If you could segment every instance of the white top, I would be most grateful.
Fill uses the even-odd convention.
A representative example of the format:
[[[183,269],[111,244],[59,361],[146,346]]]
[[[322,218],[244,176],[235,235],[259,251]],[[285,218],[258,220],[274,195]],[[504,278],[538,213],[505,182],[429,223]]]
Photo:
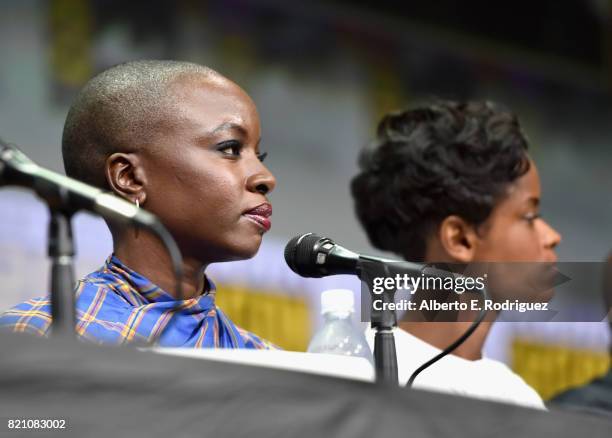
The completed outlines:
[[[538,393],[521,378],[502,362],[486,358],[472,361],[450,354],[441,359],[420,373],[414,381],[413,387],[422,389],[455,394],[470,397],[514,404],[539,409],[546,409],[542,400]],[[405,385],[413,372],[421,365],[442,351],[401,329],[397,328],[394,332],[398,365],[399,384]],[[366,338],[373,352],[375,331],[371,328],[366,331]]]

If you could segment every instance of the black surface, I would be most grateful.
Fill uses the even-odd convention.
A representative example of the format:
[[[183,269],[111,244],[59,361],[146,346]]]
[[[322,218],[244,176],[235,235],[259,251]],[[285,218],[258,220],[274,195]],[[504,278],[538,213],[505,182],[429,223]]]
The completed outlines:
[[[378,386],[372,384],[209,361],[161,356],[128,348],[100,347],[62,340],[37,339],[29,336],[4,334],[0,336],[0,417],[37,418],[67,418],[70,430],[53,434],[26,432],[22,436],[128,437],[197,436],[249,437],[376,437],[380,436],[439,437],[515,437],[534,436],[575,437],[588,433],[589,437],[610,437],[612,422],[569,413],[548,413],[511,406],[425,392]],[[2,425],[0,429],[1,436],[21,436]]]
[[[568,409],[608,416],[612,422],[612,367],[607,373],[582,386],[570,389],[556,396],[550,402],[551,406],[557,406]]]

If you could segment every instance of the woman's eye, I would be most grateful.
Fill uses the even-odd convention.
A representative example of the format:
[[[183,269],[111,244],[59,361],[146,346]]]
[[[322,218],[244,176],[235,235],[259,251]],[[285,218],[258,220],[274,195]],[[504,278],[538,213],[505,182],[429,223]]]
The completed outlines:
[[[217,146],[217,150],[224,155],[229,157],[236,158],[240,157],[244,148],[243,144],[237,141],[229,141],[221,143]],[[266,158],[268,154],[266,153],[261,153],[257,152],[256,156],[259,160],[263,162]]]
[[[240,156],[241,151],[243,146],[238,142],[234,141],[222,142],[218,147],[217,150],[225,155],[230,155],[228,156],[236,157]]]
[[[529,213],[531,214],[527,214],[524,218],[529,222],[532,223],[537,219],[541,217],[542,216],[538,213]]]

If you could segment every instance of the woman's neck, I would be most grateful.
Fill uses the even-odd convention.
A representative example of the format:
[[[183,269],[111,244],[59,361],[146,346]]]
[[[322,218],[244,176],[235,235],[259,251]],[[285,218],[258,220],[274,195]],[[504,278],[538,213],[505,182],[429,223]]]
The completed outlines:
[[[126,266],[142,275],[174,297],[179,298],[176,289],[176,278],[171,259],[165,247],[154,237],[147,233],[140,231],[138,237],[132,236],[124,236],[120,239],[114,239],[114,253]],[[185,257],[183,261],[183,276],[181,284],[183,299],[190,299],[200,295],[203,287],[205,265],[191,258]]]

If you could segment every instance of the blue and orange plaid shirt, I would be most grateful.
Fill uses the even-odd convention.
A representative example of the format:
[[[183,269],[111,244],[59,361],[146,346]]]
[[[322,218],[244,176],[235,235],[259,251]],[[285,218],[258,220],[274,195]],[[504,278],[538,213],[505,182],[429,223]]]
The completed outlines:
[[[147,343],[169,347],[275,349],[274,345],[235,325],[215,304],[215,285],[208,280],[208,290],[200,296],[179,302],[173,297],[141,275],[122,264],[116,256],[111,255],[101,269],[90,274],[78,282],[76,289],[76,332],[78,337],[91,342],[108,344]],[[50,334],[51,320],[51,302],[49,296],[26,301],[10,309],[0,316],[0,328],[46,336]]]

